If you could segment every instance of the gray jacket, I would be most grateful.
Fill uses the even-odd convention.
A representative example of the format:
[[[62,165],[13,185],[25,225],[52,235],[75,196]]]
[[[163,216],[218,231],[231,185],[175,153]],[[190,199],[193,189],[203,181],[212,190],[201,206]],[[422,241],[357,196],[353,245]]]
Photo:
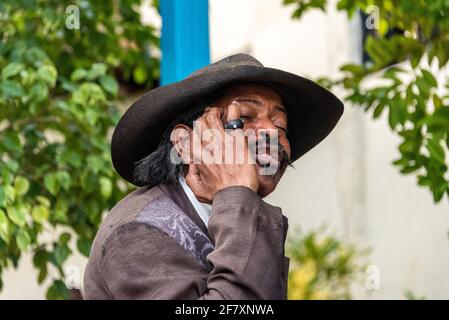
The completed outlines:
[[[218,192],[213,199],[212,211],[207,228],[191,204],[185,193],[179,185],[162,185],[151,188],[145,187],[136,190],[119,202],[106,217],[100,227],[93,244],[89,260],[85,271],[83,295],[85,299],[286,299],[289,262],[289,258],[285,257],[284,248],[288,225],[288,221],[279,208],[267,204],[255,192],[245,187],[230,187]]]

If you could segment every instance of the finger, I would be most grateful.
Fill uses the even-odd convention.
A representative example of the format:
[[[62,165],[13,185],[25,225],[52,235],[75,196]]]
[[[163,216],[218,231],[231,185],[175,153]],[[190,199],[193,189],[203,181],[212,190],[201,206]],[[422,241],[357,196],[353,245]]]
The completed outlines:
[[[233,120],[240,119],[240,106],[238,102],[237,101],[233,101],[228,107],[227,114],[227,121]]]
[[[214,107],[207,111],[206,119],[210,128],[220,129],[223,130],[224,128],[221,118],[224,112],[223,108],[220,108]]]
[[[192,163],[189,167],[188,172],[185,178],[187,184],[191,189],[194,193],[197,198],[203,202],[208,202],[208,200],[210,200],[208,196],[208,187],[203,176],[203,175],[200,170],[200,166],[193,164]]]
[[[200,120],[199,118],[198,120],[194,122],[193,131],[192,130],[191,149],[192,159],[194,163],[201,163],[202,159],[202,133],[204,129],[207,125],[204,119]]]
[[[189,166],[187,174],[185,178],[187,184],[192,190],[193,191],[197,193],[202,190],[201,186],[202,182],[199,170],[197,165],[193,164],[189,165]]]
[[[198,166],[194,164],[191,164],[188,169],[188,175],[197,176],[201,173],[200,172]]]
[[[202,115],[195,121],[194,130],[195,131],[199,134],[200,134],[206,130],[209,129],[209,125],[207,119],[207,117],[209,113],[209,111],[204,111]]]

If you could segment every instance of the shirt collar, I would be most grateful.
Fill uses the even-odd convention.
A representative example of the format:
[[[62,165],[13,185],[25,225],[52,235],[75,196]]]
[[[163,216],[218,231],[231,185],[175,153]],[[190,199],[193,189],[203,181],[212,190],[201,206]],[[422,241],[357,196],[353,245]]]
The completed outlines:
[[[181,174],[178,179],[180,184],[182,188],[186,194],[189,200],[204,223],[207,227],[208,226],[208,222],[211,212],[212,206],[209,204],[203,203],[199,201],[198,200],[191,189],[187,184],[183,176]]]

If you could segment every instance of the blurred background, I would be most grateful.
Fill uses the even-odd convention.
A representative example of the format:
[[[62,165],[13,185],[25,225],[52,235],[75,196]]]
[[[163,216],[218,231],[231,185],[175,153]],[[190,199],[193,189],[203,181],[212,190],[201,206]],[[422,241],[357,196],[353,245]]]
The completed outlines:
[[[292,259],[289,281],[289,299],[449,299],[449,175],[447,170],[449,142],[448,70],[446,66],[449,56],[449,5],[443,1],[394,1],[308,0],[190,0],[161,0],[157,1],[117,0],[101,3],[91,0],[77,1],[7,0],[0,3],[0,249],[1,299],[78,299],[82,290],[82,279],[91,243],[103,215],[133,188],[116,175],[110,162],[109,143],[112,130],[119,117],[136,98],[153,87],[182,79],[197,68],[239,52],[251,54],[266,65],[308,77],[328,87],[345,102],[345,112],[335,130],[317,147],[296,162],[267,201],[282,208],[290,223],[288,251]]]

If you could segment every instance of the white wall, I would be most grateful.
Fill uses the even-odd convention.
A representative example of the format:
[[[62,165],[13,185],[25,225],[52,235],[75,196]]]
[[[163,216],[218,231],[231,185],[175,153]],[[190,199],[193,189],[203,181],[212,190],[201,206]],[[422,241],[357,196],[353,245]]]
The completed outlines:
[[[347,105],[342,119],[330,136],[317,147],[295,163],[296,170],[290,169],[276,191],[269,197],[268,201],[283,208],[284,213],[289,217],[291,227],[300,226],[304,230],[314,229],[326,223],[330,231],[361,246],[370,246],[374,250],[369,261],[380,268],[380,290],[369,291],[362,287],[356,288],[355,298],[369,298],[404,299],[404,289],[410,289],[416,294],[439,299],[449,299],[449,281],[447,275],[449,268],[449,207],[447,198],[439,205],[433,205],[431,193],[418,187],[413,176],[402,177],[390,162],[398,157],[397,147],[399,140],[388,128],[386,118],[375,121],[358,108]],[[305,76],[337,75],[339,64],[358,60],[360,56],[359,32],[356,21],[349,22],[345,15],[337,13],[332,9],[328,15],[317,12],[308,14],[299,22],[290,20],[291,8],[282,6],[282,0],[210,0],[211,52],[214,61],[237,52],[251,53],[266,65],[280,68]],[[44,298],[44,288],[36,285],[36,275],[29,257],[25,257],[18,271],[9,270],[4,272],[4,290],[0,295],[0,299],[30,298]],[[87,260],[74,255],[68,263],[83,269]]]

